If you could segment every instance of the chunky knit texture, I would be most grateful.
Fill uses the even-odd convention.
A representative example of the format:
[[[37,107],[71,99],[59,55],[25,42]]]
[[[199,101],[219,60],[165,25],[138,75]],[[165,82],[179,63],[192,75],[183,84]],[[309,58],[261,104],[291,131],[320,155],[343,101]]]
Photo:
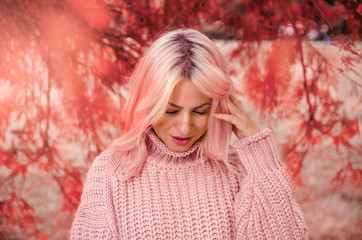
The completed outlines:
[[[266,129],[254,136],[236,141],[230,146],[236,149],[240,160],[243,165],[245,174],[241,177],[233,175],[225,168],[221,169],[208,161],[196,160],[197,142],[192,148],[185,152],[172,152],[152,131],[148,135],[149,155],[144,165],[140,175],[127,181],[121,180],[120,159],[109,151],[103,152],[93,163],[86,180],[80,205],[71,229],[71,239],[257,239],[308,239],[307,232],[300,208],[293,198],[293,193],[289,184],[288,177],[278,158],[270,136],[270,130]]]

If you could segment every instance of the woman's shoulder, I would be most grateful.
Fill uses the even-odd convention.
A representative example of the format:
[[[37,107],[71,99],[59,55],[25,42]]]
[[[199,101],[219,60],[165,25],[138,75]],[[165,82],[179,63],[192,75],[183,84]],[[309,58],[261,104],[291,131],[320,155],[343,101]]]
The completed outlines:
[[[112,172],[112,173],[117,171],[119,168],[121,164],[121,158],[122,160],[121,154],[111,149],[106,149],[97,156],[93,162],[92,165],[93,168],[97,168],[109,173]]]

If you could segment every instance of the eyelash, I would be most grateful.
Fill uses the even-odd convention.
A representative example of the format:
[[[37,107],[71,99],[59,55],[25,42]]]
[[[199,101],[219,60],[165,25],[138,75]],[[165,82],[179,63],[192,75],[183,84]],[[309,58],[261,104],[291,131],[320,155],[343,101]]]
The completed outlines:
[[[179,111],[166,111],[166,114],[174,114],[178,112]]]
[[[194,111],[194,113],[201,115],[206,115],[207,113],[207,111]]]
[[[196,114],[201,115],[206,115],[207,113],[207,111],[192,111]],[[178,113],[178,110],[174,111],[166,111],[166,114],[174,114]]]

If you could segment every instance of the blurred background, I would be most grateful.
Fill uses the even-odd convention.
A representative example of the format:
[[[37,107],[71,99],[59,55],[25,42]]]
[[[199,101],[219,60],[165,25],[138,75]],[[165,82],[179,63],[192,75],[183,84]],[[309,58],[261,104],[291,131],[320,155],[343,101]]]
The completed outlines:
[[[70,229],[80,198],[87,171],[95,157],[119,135],[119,114],[127,93],[128,77],[142,53],[161,32],[181,27],[190,27],[205,33],[216,42],[227,59],[235,85],[235,90],[246,109],[261,126],[271,128],[281,159],[285,162],[292,177],[297,200],[301,205],[309,231],[310,239],[362,239],[362,187],[362,150],[361,146],[362,100],[361,26],[362,4],[357,0],[139,0],[36,0],[0,0],[0,239],[68,239]]]

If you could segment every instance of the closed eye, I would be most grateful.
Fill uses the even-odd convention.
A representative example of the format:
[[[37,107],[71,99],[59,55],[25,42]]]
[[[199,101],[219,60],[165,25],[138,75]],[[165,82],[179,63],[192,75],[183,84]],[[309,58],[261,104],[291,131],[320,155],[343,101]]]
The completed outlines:
[[[177,110],[168,110],[167,109],[166,114],[175,114],[179,111]]]
[[[205,115],[209,112],[207,111],[202,111],[194,110],[196,111],[192,111],[195,113],[201,115]]]

